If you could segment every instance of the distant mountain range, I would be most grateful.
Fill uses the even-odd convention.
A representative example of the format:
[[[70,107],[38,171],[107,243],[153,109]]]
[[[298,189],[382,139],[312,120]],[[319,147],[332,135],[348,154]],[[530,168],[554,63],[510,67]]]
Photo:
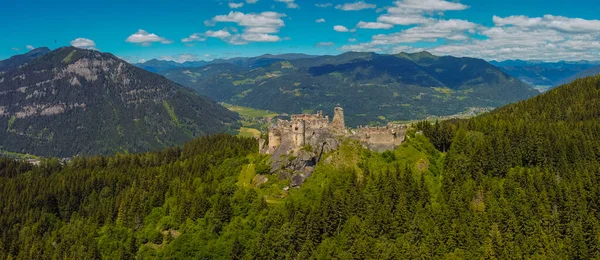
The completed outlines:
[[[197,136],[227,131],[236,126],[238,116],[206,97],[200,95],[161,76],[136,67],[110,54],[65,46],[36,59],[10,58],[29,62],[0,76],[0,149],[15,152],[49,156],[69,157],[75,155],[110,154],[117,152],[141,152],[180,144]]]
[[[435,56],[425,52],[411,54],[385,55],[370,53],[350,52],[335,56],[320,56],[287,60],[278,60],[271,57],[248,59],[241,63],[232,62],[212,64],[197,68],[176,68],[160,72],[166,77],[221,102],[287,113],[313,112],[319,110],[332,111],[332,107],[339,105],[345,108],[347,122],[351,125],[372,124],[381,124],[391,120],[404,120],[424,118],[430,115],[449,115],[462,112],[471,107],[495,107],[531,97],[539,93],[532,88],[487,62],[480,59]]]
[[[19,55],[16,55],[8,59],[0,61],[0,74],[4,73],[8,71],[16,69],[50,52],[51,50],[46,47],[37,48],[32,50],[27,53]]]
[[[593,76],[600,74],[600,66],[594,66],[596,67],[592,67],[580,72],[562,81],[561,84],[567,84],[577,79],[582,78]]]
[[[501,62],[494,61],[490,62],[512,76],[517,78],[535,88],[541,91],[545,91],[561,84],[569,83],[578,74],[597,65],[597,63],[587,61],[565,62],[567,61],[555,62],[525,61],[518,60],[510,60]]]
[[[267,66],[277,61],[294,60],[315,57],[311,55],[290,53],[291,54],[283,54],[275,55],[267,54],[256,57],[241,57],[226,59],[217,59],[210,61],[198,61],[179,63],[174,61],[160,60],[154,59],[141,63],[133,64],[139,67],[155,73],[160,73],[171,69],[200,67],[212,64],[234,64],[242,67],[253,68]]]

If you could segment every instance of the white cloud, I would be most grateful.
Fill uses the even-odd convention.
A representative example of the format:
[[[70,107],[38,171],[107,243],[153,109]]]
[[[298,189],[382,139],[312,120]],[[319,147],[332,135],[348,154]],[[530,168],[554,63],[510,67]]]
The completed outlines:
[[[168,44],[172,43],[172,41],[165,38],[159,36],[153,33],[149,33],[142,29],[139,29],[137,32],[129,36],[126,40],[126,42],[140,44],[143,46],[148,46],[152,44],[152,43],[159,42],[163,44]]]
[[[355,42],[358,40],[355,38],[350,38],[349,37],[348,42]]]
[[[394,26],[392,24],[375,22],[366,22],[360,21],[357,25],[358,28],[369,29],[390,29]]]
[[[315,4],[316,7],[324,8],[331,7],[332,5],[332,3],[323,3],[321,4]]]
[[[26,49],[31,50],[35,49],[35,47],[31,45],[26,45]]]
[[[238,45],[241,44],[245,44],[248,42],[274,42],[282,40],[278,35],[276,35],[285,24],[281,18],[286,16],[285,14],[273,12],[263,12],[258,14],[254,13],[246,14],[233,11],[226,15],[219,15],[205,22],[205,25],[210,26],[217,24],[215,23],[224,22],[235,23],[240,26],[244,27],[242,34],[230,34],[228,31],[229,36],[221,39],[225,40],[227,37],[227,42]],[[231,29],[232,32],[237,33],[237,29]]]
[[[242,7],[243,7],[244,3],[239,3],[229,2],[228,4],[230,8],[235,9]]]
[[[315,47],[330,47],[335,45],[335,43],[333,42],[320,42],[316,44],[315,43]]]
[[[223,30],[214,31],[210,30],[205,33],[206,38],[207,37],[218,38],[222,40],[229,38],[233,36],[225,29],[221,29]]]
[[[411,12],[412,10],[416,10],[425,12],[442,11],[458,11],[467,9],[469,6],[463,4],[441,0],[400,0],[395,2],[395,7],[388,8],[388,12],[393,13],[402,13]]]
[[[377,18],[377,22],[398,25],[416,25],[435,22],[437,20],[429,16],[434,14],[441,15],[446,11],[457,11],[469,8],[469,6],[458,3],[450,2],[442,0],[400,0],[394,2],[394,6],[386,8],[388,14],[382,14]]]
[[[417,26],[404,30],[400,32],[387,35],[381,34],[373,36],[373,43],[380,45],[404,43],[427,42],[434,42],[440,39],[455,40],[465,40],[469,38],[468,34],[478,26],[474,23],[464,20],[450,19],[452,20],[441,20],[434,23],[421,26]]]
[[[205,25],[213,25],[218,22],[231,22],[236,23],[241,26],[248,27],[273,27],[280,28],[286,25],[281,18],[287,16],[284,14],[273,12],[264,12],[257,14],[254,13],[246,14],[239,12],[233,11],[226,15],[220,15],[216,16],[210,20],[205,22]]]
[[[336,25],[332,28],[336,31],[339,32],[349,32],[349,29],[347,27],[340,25]]]
[[[181,40],[183,43],[198,42],[205,41],[206,39],[202,34],[198,33],[194,33],[188,37]]]
[[[294,1],[296,0],[276,0],[274,1],[279,2],[286,3],[287,8],[294,9],[299,8],[299,7]]]
[[[245,33],[242,34],[242,39],[251,42],[277,42],[281,40],[280,36],[261,33],[262,34],[253,33],[249,34]]]
[[[16,51],[20,51],[20,48],[13,47],[12,49],[11,47],[11,50]]]
[[[340,4],[342,5],[336,5],[335,8],[338,9],[346,11],[355,11],[367,9],[375,9],[376,7],[376,5],[374,4],[370,4],[363,1],[357,1],[359,2]]]
[[[324,23],[327,21],[323,18],[319,18],[321,19],[318,19],[314,22],[319,23]]]
[[[434,47],[429,50],[433,53],[443,55],[465,56],[499,60],[512,59],[556,61],[563,60],[600,60],[600,54],[600,30],[590,32],[586,34],[575,34],[574,31],[582,30],[586,27],[575,27],[563,24],[559,26],[544,21],[544,18],[523,19],[515,16],[504,20],[494,19],[498,27],[480,29],[480,33],[486,37],[485,39],[472,40],[453,44]]]
[[[342,51],[361,52],[381,52],[384,50],[383,49],[371,43],[362,43],[360,44],[352,45],[348,45],[342,46],[342,47],[338,49]]]
[[[504,18],[493,16],[493,21],[496,26],[514,26],[526,28],[551,29],[568,33],[591,33],[600,31],[600,20],[587,20],[579,18],[570,18],[561,16],[545,15],[542,17],[531,18],[526,16],[511,16]]]
[[[254,4],[258,2],[258,0],[246,0],[246,3],[250,4]]]
[[[431,18],[427,18],[419,14],[414,15],[416,14],[410,15],[412,14],[398,16],[394,15],[389,15],[385,14],[387,15],[382,15],[378,17],[377,22],[398,25],[408,25],[421,24],[434,21],[435,20]]]
[[[96,49],[96,45],[94,41],[86,38],[76,38],[69,43],[74,47],[85,49],[90,49],[94,50]]]

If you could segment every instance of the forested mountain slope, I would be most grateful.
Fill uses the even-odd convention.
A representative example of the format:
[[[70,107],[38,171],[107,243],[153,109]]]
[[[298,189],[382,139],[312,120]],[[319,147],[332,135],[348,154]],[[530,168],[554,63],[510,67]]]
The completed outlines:
[[[423,134],[410,129],[407,141],[393,152],[373,153],[350,141],[325,156],[316,166],[314,173],[301,187],[288,189],[290,182],[269,174],[268,157],[256,153],[258,146],[255,140],[237,138],[226,135],[200,138],[183,146],[151,153],[102,157],[79,158],[64,166],[51,159],[37,167],[8,160],[0,160],[0,206],[6,214],[0,214],[0,258],[38,259],[51,258],[103,258],[286,259],[519,259],[530,258],[553,259],[592,259],[600,257],[600,163],[598,159],[600,152],[600,77],[578,80],[533,99],[506,106],[489,114],[465,121],[449,121],[432,124],[423,122],[416,126]],[[260,186],[258,175],[269,179]]]
[[[588,77],[595,76],[600,74],[600,66],[595,66],[580,72],[566,79],[561,82],[562,84],[566,84],[571,82],[577,79]]]
[[[500,62],[492,61],[491,64],[495,65],[510,75],[517,78],[541,91],[546,91],[562,84],[572,82],[568,79],[598,64],[586,61],[572,62],[568,62],[562,61],[560,62],[518,61],[508,61]],[[589,77],[593,75],[585,75]]]
[[[215,64],[197,68],[182,68],[165,71],[161,74],[174,81],[194,89],[216,100],[237,105],[288,113],[298,113],[321,110],[327,111],[338,105],[344,107],[348,125],[382,124],[388,121],[424,118],[430,115],[450,115],[462,112],[471,107],[496,107],[534,96],[538,92],[483,60],[470,58],[438,57],[425,52],[412,54],[384,55],[372,53],[349,52],[336,56],[322,56],[286,61],[275,62],[268,66],[250,68],[234,65]]]
[[[16,55],[9,58],[5,60],[0,60],[0,75],[9,71],[17,69],[22,66],[46,54],[52,50],[46,47],[40,47],[42,48],[37,48],[30,51],[24,54]]]
[[[47,54],[18,69],[0,76],[0,149],[16,152],[47,156],[69,157],[75,155],[113,154],[118,151],[138,152],[158,149],[179,144],[198,136],[228,131],[237,120],[237,115],[204,96],[198,94],[163,77],[133,66],[110,54],[70,47],[64,47]]]

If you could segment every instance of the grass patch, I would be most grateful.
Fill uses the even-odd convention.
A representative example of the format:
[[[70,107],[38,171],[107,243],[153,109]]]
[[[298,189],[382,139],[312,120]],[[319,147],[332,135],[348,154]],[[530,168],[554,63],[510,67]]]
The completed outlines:
[[[292,69],[295,67],[288,61],[282,61],[281,64],[281,68],[284,69]]]
[[[22,159],[20,160],[29,159],[39,159],[40,157],[33,155],[29,154],[25,154],[13,152],[8,151],[0,149],[0,157],[2,157],[2,156],[14,159]]]
[[[243,79],[245,80],[241,80],[235,81],[233,82],[234,86],[249,84],[254,84],[255,82],[255,80],[253,79]]]
[[[167,111],[172,121],[175,125],[180,126],[180,123],[174,110],[166,100],[164,102],[163,100],[163,105]]]
[[[11,116],[9,120],[8,121],[7,131],[10,132],[13,125],[16,119],[16,117],[15,116]]]
[[[258,130],[253,128],[241,127],[238,135],[242,137],[260,137],[261,135],[261,131]]]
[[[249,107],[237,106],[225,103],[221,104],[231,111],[236,112],[242,116],[245,116],[253,118],[263,117],[266,118],[270,118],[274,117],[278,115],[279,114],[268,110],[263,110],[251,108]]]
[[[255,165],[253,164],[249,164],[247,165],[242,167],[242,169],[240,175],[238,176],[238,180],[236,184],[240,187],[245,188],[252,188],[252,180],[256,174],[255,171]]]
[[[73,57],[73,56],[76,52],[76,50],[74,50],[70,52],[62,61],[64,63],[70,63]]]

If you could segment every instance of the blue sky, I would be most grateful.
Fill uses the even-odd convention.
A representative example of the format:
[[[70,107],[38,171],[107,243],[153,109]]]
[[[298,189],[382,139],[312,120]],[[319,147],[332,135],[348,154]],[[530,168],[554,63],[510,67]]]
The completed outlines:
[[[68,45],[110,52],[131,62],[155,58],[182,61],[283,53],[338,54],[347,51],[373,51],[382,53],[411,52],[426,50],[439,55],[467,56],[500,60],[512,59],[561,60],[600,60],[600,15],[597,11],[597,2],[592,0],[573,0],[566,3],[562,0],[464,0],[460,1],[428,0],[240,0],[196,0],[146,1],[130,0],[76,1],[0,0],[0,33],[0,60],[24,52],[29,48],[44,46],[55,48]]]

